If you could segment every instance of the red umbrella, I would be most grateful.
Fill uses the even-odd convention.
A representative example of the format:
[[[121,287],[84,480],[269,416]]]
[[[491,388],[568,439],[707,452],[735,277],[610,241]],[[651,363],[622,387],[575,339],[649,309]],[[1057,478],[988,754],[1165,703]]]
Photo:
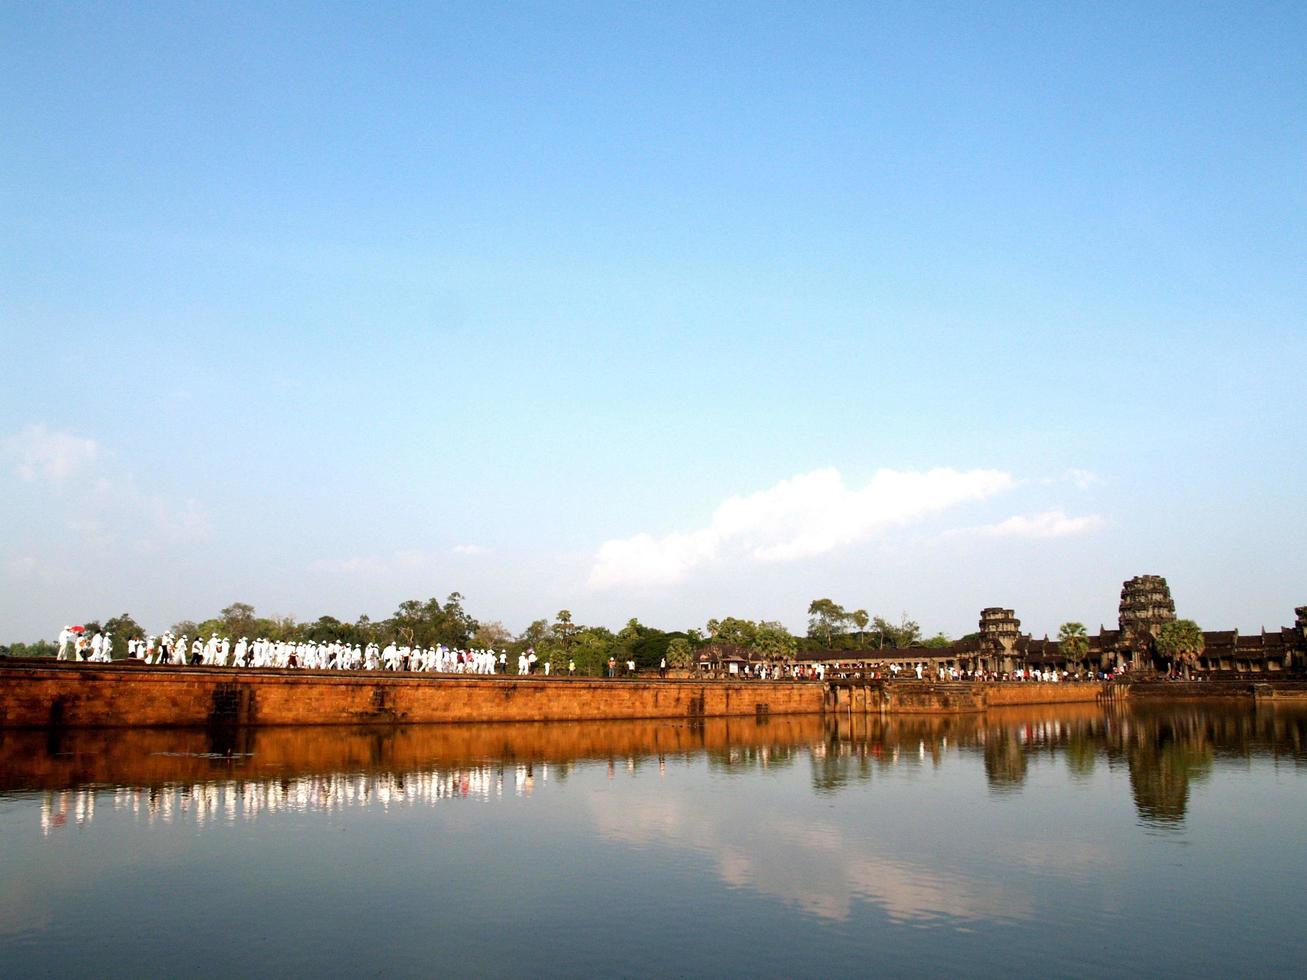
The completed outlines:
[[[71,632],[77,633],[81,633],[85,632],[85,627],[80,625],[72,626],[69,628]]]

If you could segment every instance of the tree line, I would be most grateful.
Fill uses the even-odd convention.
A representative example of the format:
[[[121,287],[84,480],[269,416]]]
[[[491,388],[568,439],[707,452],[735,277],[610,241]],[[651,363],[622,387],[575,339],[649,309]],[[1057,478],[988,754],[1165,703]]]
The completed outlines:
[[[555,671],[563,671],[573,662],[579,674],[602,676],[610,658],[622,664],[632,660],[642,671],[657,668],[665,657],[670,668],[686,669],[695,665],[703,653],[712,658],[735,650],[768,661],[780,661],[807,650],[869,650],[915,646],[940,647],[952,642],[942,632],[923,641],[920,626],[904,614],[897,625],[859,609],[849,613],[827,597],[810,602],[807,635],[795,636],[781,622],[730,617],[709,619],[704,628],[667,631],[631,619],[619,630],[577,623],[568,609],[559,610],[553,617],[536,619],[516,635],[497,620],[479,621],[465,609],[463,595],[455,591],[445,598],[411,599],[400,603],[392,615],[375,621],[365,614],[350,622],[327,615],[301,622],[290,616],[260,616],[249,603],[235,602],[205,621],[184,620],[170,626],[175,636],[262,637],[278,641],[360,644],[397,642],[409,646],[506,650],[514,661],[518,654],[532,648],[541,662],[550,661]],[[83,621],[87,634],[111,632],[114,659],[126,658],[128,640],[144,638],[146,632],[129,613],[105,619]],[[17,657],[54,656],[58,647],[51,641],[0,646],[0,654]]]

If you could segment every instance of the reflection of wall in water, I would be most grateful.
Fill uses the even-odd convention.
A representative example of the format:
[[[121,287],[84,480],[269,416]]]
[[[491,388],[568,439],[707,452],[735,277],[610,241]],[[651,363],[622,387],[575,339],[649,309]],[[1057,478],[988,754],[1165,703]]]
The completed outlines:
[[[148,820],[171,821],[181,815],[204,824],[291,809],[324,810],[364,805],[407,806],[455,798],[487,799],[526,793],[551,778],[565,778],[575,759],[523,758],[520,753],[546,730],[529,726],[501,726],[462,732],[443,730],[259,731],[251,743],[255,758],[210,756],[205,733],[67,733],[57,758],[43,758],[44,733],[9,733],[0,740],[0,783],[27,789],[39,777],[48,790],[42,821],[46,831],[90,819],[106,793],[82,786],[117,782],[138,788],[114,791],[111,804]],[[807,753],[814,790],[827,794],[872,778],[877,771],[941,765],[950,753],[979,755],[992,791],[1014,792],[1024,784],[1033,754],[1064,759],[1073,778],[1090,778],[1098,759],[1127,770],[1139,818],[1151,823],[1177,823],[1187,815],[1191,787],[1205,778],[1219,758],[1283,757],[1307,765],[1307,708],[1190,703],[1104,707],[1081,705],[992,710],[984,715],[887,718],[876,716],[774,721],[768,726],[732,723],[686,735],[702,747],[681,755],[685,761],[703,755],[708,768],[725,773],[792,767]],[[612,768],[636,774],[673,754],[643,746],[685,745],[658,726],[584,726],[565,744],[590,752],[603,745]],[[495,763],[429,762],[435,752],[462,758],[474,750]],[[285,776],[257,771],[258,761],[285,769]],[[295,766],[322,767],[320,772],[295,771]],[[377,771],[373,758],[394,764]],[[120,778],[131,773],[144,778],[134,782]]]

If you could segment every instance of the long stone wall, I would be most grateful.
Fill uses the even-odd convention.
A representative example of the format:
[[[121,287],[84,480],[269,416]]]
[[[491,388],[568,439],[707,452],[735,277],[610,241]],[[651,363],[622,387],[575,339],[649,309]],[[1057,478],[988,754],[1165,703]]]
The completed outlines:
[[[72,727],[332,724],[599,720],[650,718],[695,718],[816,713],[823,709],[823,688],[816,682],[760,682],[490,677],[448,677],[299,670],[242,670],[226,668],[150,668],[139,665],[33,664],[0,665],[0,727]]]
[[[1104,686],[1097,683],[986,683],[950,682],[874,681],[865,684],[832,681],[826,710],[846,714],[879,714],[902,715],[929,714],[959,714],[981,712],[993,707],[1081,703],[1093,704],[1100,699]]]
[[[1104,685],[1096,682],[1066,682],[1054,683],[1031,682],[1027,683],[992,683],[983,685],[985,702],[988,707],[1082,703],[1092,703],[1100,699]]]
[[[227,668],[152,668],[137,664],[90,665],[44,661],[0,661],[0,729],[163,726],[300,725],[460,722],[536,722],[772,716],[827,713],[900,715],[963,714],[1010,706],[1076,704],[1125,699],[1254,698],[1258,700],[1307,700],[1307,685],[1301,682],[1257,683],[947,683],[890,681],[781,682],[716,680],[598,679],[439,676],[299,670],[239,670]]]

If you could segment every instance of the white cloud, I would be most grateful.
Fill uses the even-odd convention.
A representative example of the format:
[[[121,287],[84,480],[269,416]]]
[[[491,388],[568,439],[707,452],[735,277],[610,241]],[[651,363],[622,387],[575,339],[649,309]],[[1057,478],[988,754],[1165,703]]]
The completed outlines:
[[[336,574],[348,574],[371,575],[385,572],[387,568],[384,560],[374,556],[357,556],[343,559],[321,559],[311,562],[308,566],[308,571],[315,573]]]
[[[459,544],[450,548],[451,554],[466,556],[476,556],[488,554],[491,550],[486,547],[474,544]]]
[[[661,585],[679,582],[695,567],[718,558],[744,558],[762,562],[783,562],[818,555],[865,539],[886,528],[916,520],[964,502],[983,499],[1010,489],[1017,483],[1009,473],[993,470],[958,471],[943,467],[924,472],[881,469],[864,488],[849,489],[837,469],[827,468],[784,480],[770,488],[744,496],[731,496],[716,509],[707,527],[655,537],[645,531],[629,538],[606,541],[599,549],[588,580],[591,587],[600,589],[620,585]]]
[[[1025,515],[1016,515],[996,524],[967,529],[958,533],[995,537],[1039,538],[1045,539],[1074,536],[1089,533],[1106,525],[1105,519],[1099,515],[1093,514],[1070,517],[1059,509]]]
[[[209,538],[211,531],[210,520],[204,507],[194,498],[187,498],[182,506],[174,506],[158,496],[141,496],[140,501],[152,518],[157,532],[171,543],[182,543],[203,541]]]
[[[475,544],[454,545],[444,551],[402,550],[386,555],[359,555],[340,558],[325,558],[312,561],[307,567],[308,572],[330,575],[343,575],[365,577],[389,577],[428,573],[449,567],[448,555],[475,556],[489,554],[491,549]]]
[[[934,921],[944,916],[963,920],[1026,919],[1034,912],[1030,895],[996,875],[988,878],[939,869],[930,856],[904,851],[891,853],[872,836],[858,835],[831,819],[751,821],[746,807],[728,803],[702,812],[661,794],[651,794],[636,782],[617,802],[614,794],[592,792],[587,798],[596,832],[603,838],[638,847],[665,847],[702,856],[704,866],[732,887],[777,897],[813,915],[832,921],[848,921],[859,901],[875,903],[895,922]],[[774,846],[777,839],[786,841],[783,849]]]
[[[390,556],[368,555],[316,560],[307,565],[310,572],[336,575],[341,574],[373,577],[428,570],[439,565],[437,556],[417,550],[397,551]]]
[[[1093,486],[1104,482],[1101,476],[1090,470],[1075,468],[1069,468],[1064,475],[1064,478],[1082,491],[1086,491]]]
[[[3,440],[2,447],[14,463],[14,473],[25,482],[58,488],[58,494],[44,494],[47,509],[57,514],[66,530],[76,535],[79,547],[109,547],[124,541],[133,541],[138,550],[150,551],[159,547],[206,540],[210,533],[209,519],[201,502],[188,498],[178,504],[140,488],[132,473],[115,464],[113,453],[102,448],[95,440],[48,429],[44,424],[34,424]]]
[[[79,437],[67,432],[50,431],[44,424],[32,424],[4,441],[5,450],[14,460],[16,475],[29,482],[39,479],[57,484],[61,484],[92,465],[100,455],[100,448],[94,440]]]

